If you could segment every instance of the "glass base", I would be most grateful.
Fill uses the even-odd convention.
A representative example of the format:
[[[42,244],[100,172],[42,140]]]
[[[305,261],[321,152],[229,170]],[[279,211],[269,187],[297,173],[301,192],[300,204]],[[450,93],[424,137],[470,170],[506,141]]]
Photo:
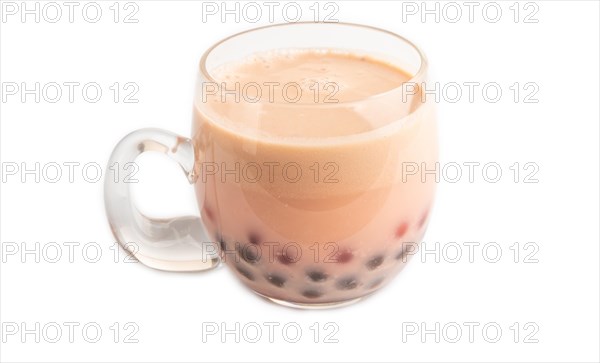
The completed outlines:
[[[221,261],[218,257],[207,260],[199,259],[201,260],[176,261],[159,259],[147,256],[138,253],[132,256],[145,266],[158,270],[172,272],[192,272],[203,271],[219,267],[221,265]]]
[[[341,301],[337,302],[321,303],[300,303],[287,301],[269,297],[252,290],[256,294],[265,299],[276,304],[287,307],[306,310],[318,310],[338,308],[347,306],[355,303],[361,300],[368,295],[348,300]]]

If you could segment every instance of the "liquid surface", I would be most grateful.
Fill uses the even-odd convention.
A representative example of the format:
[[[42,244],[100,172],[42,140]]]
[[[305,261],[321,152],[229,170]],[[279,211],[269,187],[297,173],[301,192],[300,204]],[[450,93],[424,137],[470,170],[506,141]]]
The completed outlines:
[[[395,90],[399,93],[399,87],[412,78],[409,74],[396,67],[367,56],[361,56],[346,52],[327,50],[285,50],[254,55],[244,60],[223,65],[211,72],[217,85],[226,92],[211,95],[208,100],[214,110],[214,114],[222,117],[229,127],[245,128],[261,135],[281,137],[325,137],[351,135],[367,132],[398,119],[410,105],[409,101],[403,102],[393,95],[385,95]],[[355,110],[368,107],[372,110],[365,114]],[[252,113],[253,108],[260,108],[260,118],[256,118],[257,112]],[[382,99],[366,101],[375,96]],[[346,106],[350,101],[357,104]],[[385,107],[376,107],[376,103]]]
[[[330,103],[355,101],[394,89],[410,79],[410,75],[400,69],[388,64],[367,56],[360,56],[352,53],[328,50],[288,50],[254,55],[240,62],[231,63],[217,68],[213,73],[215,81],[228,83],[239,82],[242,87],[251,83],[262,85],[264,90],[268,91],[267,83],[275,83],[279,85],[289,85],[287,98],[282,92],[273,92],[275,102],[290,102],[297,97],[295,90],[302,89],[300,103]],[[263,92],[263,99],[267,99],[268,92]],[[320,86],[321,92],[317,93],[316,85]],[[328,90],[323,89],[329,84]],[[321,95],[315,99],[315,95]]]

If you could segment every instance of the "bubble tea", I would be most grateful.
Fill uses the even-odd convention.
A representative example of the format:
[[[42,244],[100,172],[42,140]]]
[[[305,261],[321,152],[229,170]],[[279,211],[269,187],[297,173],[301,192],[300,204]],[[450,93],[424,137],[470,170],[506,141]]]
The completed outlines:
[[[402,269],[423,238],[434,199],[435,179],[430,174],[437,161],[437,132],[433,101],[422,97],[428,69],[426,57],[413,43],[394,33],[369,26],[337,22],[302,22],[272,25],[245,31],[221,40],[208,49],[200,59],[190,138],[157,128],[139,129],[125,136],[113,149],[108,165],[127,165],[146,152],[159,152],[178,164],[194,188],[200,214],[155,218],[139,211],[126,180],[105,178],[105,205],[109,224],[116,239],[142,263],[150,267],[170,271],[200,271],[212,269],[224,262],[235,276],[252,291],[276,303],[301,308],[335,307],[353,302],[380,289]],[[218,294],[209,294],[211,299],[223,298]]]

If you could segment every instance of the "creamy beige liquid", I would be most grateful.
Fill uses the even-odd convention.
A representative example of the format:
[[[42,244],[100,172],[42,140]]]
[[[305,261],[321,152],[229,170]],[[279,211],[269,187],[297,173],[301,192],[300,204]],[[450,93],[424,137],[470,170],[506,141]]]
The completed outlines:
[[[423,235],[434,193],[433,177],[424,184],[418,175],[402,179],[403,166],[424,164],[431,165],[437,160],[437,141],[435,119],[430,105],[416,103],[409,97],[404,100],[396,90],[412,77],[398,68],[370,57],[345,52],[314,50],[288,50],[255,55],[239,62],[227,64],[211,71],[214,81],[230,90],[237,90],[241,98],[226,97],[210,88],[203,88],[196,101],[193,138],[199,159],[197,191],[203,219],[209,232],[220,240],[225,260],[248,286],[261,294],[275,299],[308,304],[341,302],[372,293],[404,266],[403,242],[419,242]]]

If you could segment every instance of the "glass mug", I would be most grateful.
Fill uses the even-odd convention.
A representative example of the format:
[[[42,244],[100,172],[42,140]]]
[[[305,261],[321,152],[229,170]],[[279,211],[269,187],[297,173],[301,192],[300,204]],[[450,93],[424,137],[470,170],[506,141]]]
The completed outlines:
[[[432,177],[423,181],[415,169],[437,162],[437,129],[433,103],[422,98],[420,93],[427,73],[427,62],[422,52],[411,42],[393,33],[368,26],[343,23],[294,23],[267,26],[233,35],[211,47],[201,59],[194,106],[191,139],[156,129],[138,130],[125,137],[114,149],[109,164],[133,162],[137,156],[146,151],[162,152],[179,163],[196,192],[200,215],[163,219],[152,219],[142,214],[132,205],[128,184],[106,177],[105,202],[109,223],[117,240],[146,266],[169,271],[195,271],[212,269],[224,261],[243,283],[258,294],[280,304],[305,308],[332,307],[351,303],[376,291],[392,279],[404,266],[423,238],[436,186]],[[412,78],[400,87],[350,102],[291,102],[241,97],[222,97],[229,90],[213,78],[215,68],[258,52],[300,48],[346,50],[358,54],[371,55],[409,73]],[[339,117],[361,119],[377,126],[366,132],[305,137],[277,137],[261,131],[267,121],[325,123]]]

